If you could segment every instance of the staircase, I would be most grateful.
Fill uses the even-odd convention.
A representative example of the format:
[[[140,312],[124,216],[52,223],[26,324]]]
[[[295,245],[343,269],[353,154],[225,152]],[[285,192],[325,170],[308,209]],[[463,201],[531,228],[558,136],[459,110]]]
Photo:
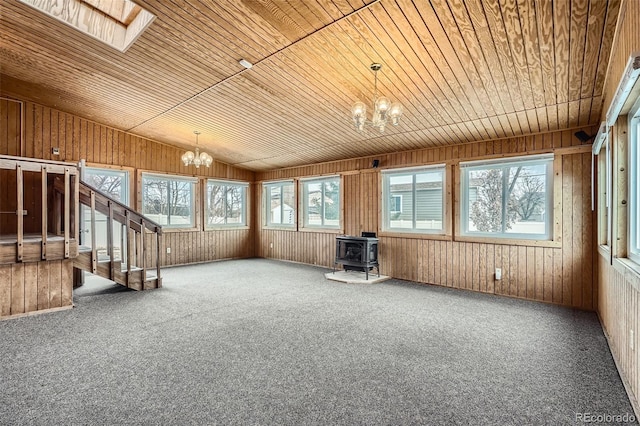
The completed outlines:
[[[83,241],[79,248],[78,255],[74,260],[74,267],[100,276],[132,289],[139,290],[161,288],[160,261],[160,254],[162,227],[134,210],[81,181],[79,185],[79,202],[90,210],[90,219],[87,224],[90,228],[85,231],[90,231],[90,241]],[[106,216],[106,229],[98,229],[96,218],[97,212]],[[101,232],[106,233],[106,246],[98,247],[97,236]],[[115,229],[119,226],[121,231],[119,241],[115,241]]]

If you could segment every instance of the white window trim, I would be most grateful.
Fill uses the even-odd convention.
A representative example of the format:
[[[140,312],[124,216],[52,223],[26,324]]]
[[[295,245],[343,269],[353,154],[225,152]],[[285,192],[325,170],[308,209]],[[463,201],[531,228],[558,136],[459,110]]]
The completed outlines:
[[[422,234],[429,234],[444,235],[446,231],[447,209],[446,197],[447,187],[447,175],[446,164],[434,164],[434,165],[396,169],[390,169],[381,171],[383,192],[382,197],[382,212],[381,216],[382,226],[382,232],[393,233]],[[389,208],[388,204],[389,184],[389,178],[400,175],[409,176],[413,176],[412,190],[415,194],[415,175],[424,172],[433,172],[439,170],[442,174],[442,216],[440,229],[429,229],[415,228],[415,221],[417,197],[413,196],[413,220],[414,224],[412,228],[396,228],[390,226],[390,220],[388,214],[392,213]]]
[[[295,180],[281,180],[275,181],[263,182],[263,197],[264,217],[263,228],[278,228],[291,229],[295,228],[297,221],[297,194],[295,188]],[[292,208],[294,209],[294,219],[293,223],[271,223],[269,219],[270,215],[270,206],[268,202],[270,199],[270,188],[274,186],[280,186],[281,190],[281,198],[282,196],[282,185],[293,185],[293,192],[294,200]],[[283,218],[284,210],[281,206],[281,221]],[[281,200],[281,205],[283,205],[282,198]]]
[[[640,95],[629,112],[628,118],[629,124],[629,189],[628,240],[628,258],[634,262],[640,264],[640,251],[634,248],[640,246],[640,228],[639,224],[640,210],[640,131]]]
[[[249,193],[248,189],[249,185],[247,182],[231,181],[216,179],[207,179],[205,182],[205,190],[206,194],[203,198],[205,219],[205,228],[209,229],[248,228],[248,207]],[[208,221],[209,191],[209,183],[221,186],[225,186],[225,188],[231,186],[240,187],[244,189],[242,200],[242,219],[241,223],[227,223],[227,217],[224,218],[225,222],[223,223],[209,224]],[[223,200],[226,204],[226,195]]]
[[[343,189],[342,180],[340,175],[333,175],[331,176],[325,176],[300,179],[301,184],[299,189],[301,193],[300,202],[302,210],[302,227],[307,229],[320,230],[324,229],[331,230],[340,230],[342,227],[342,222],[343,220],[342,215]],[[307,189],[309,184],[316,183],[323,183],[327,181],[332,181],[337,180],[339,187],[339,194],[338,225],[328,225],[324,224],[324,214],[321,215],[323,224],[321,225],[308,224],[308,210]],[[324,200],[323,202],[323,208],[324,206]]]
[[[195,229],[198,223],[197,218],[198,215],[197,210],[197,187],[198,179],[179,175],[163,174],[146,172],[142,172],[140,182],[140,197],[139,204],[140,208],[139,211],[145,214],[143,210],[144,208],[144,186],[145,178],[161,179],[187,182],[191,184],[191,213],[190,218],[191,220],[189,225],[179,224],[174,225],[170,224],[163,224],[161,227],[171,229]]]
[[[606,192],[605,203],[605,208],[607,212],[607,219],[606,224],[607,228],[606,237],[606,246],[611,247],[612,245],[612,229],[613,225],[612,198],[613,185],[611,146],[609,135],[609,131],[608,130],[604,141],[606,166],[605,173],[605,188]]]
[[[466,237],[495,238],[501,239],[524,240],[553,241],[553,221],[554,217],[553,198],[554,189],[553,176],[553,168],[554,154],[542,154],[538,155],[511,157],[507,157],[495,160],[483,160],[460,162],[460,197],[461,201],[460,206],[460,235]],[[546,233],[540,234],[470,231],[468,230],[469,214],[469,191],[468,172],[472,170],[504,166],[510,164],[515,164],[522,166],[540,164],[542,163],[548,163],[546,170],[545,219],[545,225]]]

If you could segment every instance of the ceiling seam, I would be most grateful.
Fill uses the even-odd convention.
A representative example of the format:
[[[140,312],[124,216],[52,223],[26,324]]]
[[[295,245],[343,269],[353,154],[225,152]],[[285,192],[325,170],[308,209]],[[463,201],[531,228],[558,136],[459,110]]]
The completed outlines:
[[[145,124],[163,116],[212,90],[221,85],[250,70],[248,69],[244,69],[227,77],[206,88],[184,100],[183,100],[167,109],[125,130],[127,131],[131,131]],[[290,44],[270,54],[253,64],[255,66],[269,59],[278,54],[287,50],[312,36],[317,34],[341,22],[346,19],[358,14],[368,9],[381,1],[382,0],[375,0],[370,3],[328,24],[321,28],[310,33]]]

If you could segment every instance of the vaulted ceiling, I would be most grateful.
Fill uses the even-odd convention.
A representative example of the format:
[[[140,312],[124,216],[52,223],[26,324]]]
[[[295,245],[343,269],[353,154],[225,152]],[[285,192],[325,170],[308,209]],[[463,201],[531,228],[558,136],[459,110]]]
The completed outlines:
[[[202,132],[198,141],[215,159],[252,170],[263,170],[406,150],[523,135],[599,123],[602,95],[620,0],[199,0],[134,1],[157,17],[124,54],[16,0],[3,0],[0,4],[0,94],[41,103],[168,144],[194,148],[194,129]],[[350,109],[356,99],[372,104],[374,76],[369,67],[375,61],[384,65],[378,76],[378,91],[405,106],[399,127],[388,126],[383,134],[370,128],[359,134],[353,126]],[[57,0],[57,13],[68,13],[79,0]],[[242,58],[255,65],[247,70],[237,62]],[[33,3],[49,3],[55,0],[24,0]]]

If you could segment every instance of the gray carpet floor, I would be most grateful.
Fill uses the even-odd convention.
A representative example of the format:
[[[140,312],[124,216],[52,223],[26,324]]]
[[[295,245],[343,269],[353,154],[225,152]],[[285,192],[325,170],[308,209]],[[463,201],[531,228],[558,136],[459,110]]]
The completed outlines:
[[[250,259],[163,269],[164,289],[136,293],[114,285],[86,286],[74,293],[75,309],[0,322],[0,425],[44,424],[65,425],[167,424],[344,425],[412,424],[429,425],[581,425],[583,415],[634,415],[595,314],[538,303],[392,280],[377,284],[347,284],[325,280],[323,268],[259,259]]]

